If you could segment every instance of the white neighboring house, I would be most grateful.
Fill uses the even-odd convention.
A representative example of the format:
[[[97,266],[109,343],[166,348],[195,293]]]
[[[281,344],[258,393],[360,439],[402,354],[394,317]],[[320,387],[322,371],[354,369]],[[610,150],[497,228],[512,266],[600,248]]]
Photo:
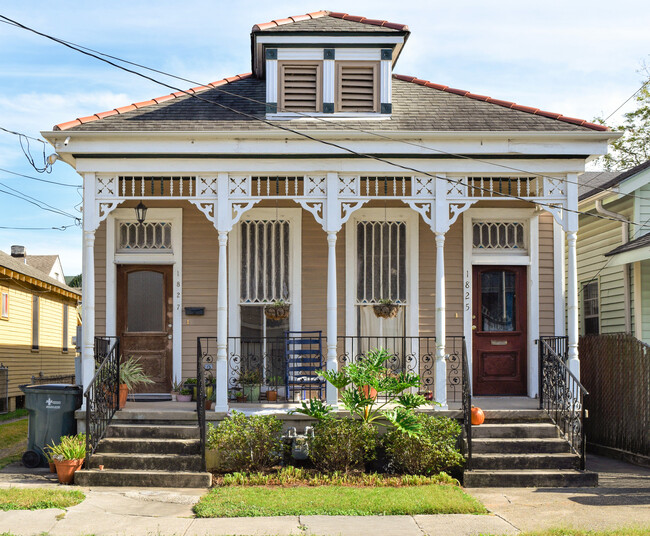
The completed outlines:
[[[43,134],[84,182],[83,237],[83,382],[87,383],[94,372],[93,343],[95,335],[120,336],[123,354],[138,352],[154,381],[152,392],[169,392],[172,380],[196,376],[197,336],[215,337],[216,411],[223,411],[242,390],[244,373],[258,373],[263,393],[274,387],[289,388],[278,396],[291,396],[286,331],[309,332],[330,370],[377,345],[392,352],[391,369],[420,372],[425,390],[445,407],[458,399],[459,356],[466,342],[474,394],[538,395],[537,337],[564,334],[567,319],[569,366],[579,375],[576,245],[579,176],[589,158],[606,153],[608,140],[618,136],[600,125],[393,73],[409,34],[408,26],[325,11],[256,25],[251,32],[253,72],[59,124]],[[288,318],[268,319],[263,309],[279,299],[291,305]],[[372,307],[387,299],[395,306],[395,317],[378,318]],[[136,221],[136,206],[148,208],[143,222]],[[337,391],[327,387],[326,401],[336,403]],[[566,239],[569,271],[565,282],[563,268]]]

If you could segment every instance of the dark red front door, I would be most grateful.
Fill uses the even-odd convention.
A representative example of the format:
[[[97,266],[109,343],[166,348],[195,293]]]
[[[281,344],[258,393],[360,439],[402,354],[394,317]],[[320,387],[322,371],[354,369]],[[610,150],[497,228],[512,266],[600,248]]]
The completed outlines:
[[[473,270],[473,395],[527,395],[527,325],[526,266],[475,266]]]

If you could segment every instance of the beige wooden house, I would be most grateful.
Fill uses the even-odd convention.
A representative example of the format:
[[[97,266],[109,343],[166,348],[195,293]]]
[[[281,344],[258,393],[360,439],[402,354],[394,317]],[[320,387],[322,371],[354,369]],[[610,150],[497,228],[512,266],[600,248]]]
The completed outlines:
[[[18,385],[32,383],[32,376],[45,377],[68,375],[74,376],[76,351],[72,339],[76,334],[78,319],[77,309],[81,296],[78,289],[71,288],[43,272],[25,263],[25,257],[19,247],[13,256],[0,251],[0,362],[8,368],[8,410],[16,408],[16,398],[24,396]]]
[[[44,134],[63,160],[75,168],[84,182],[83,247],[83,377],[86,384],[94,373],[93,342],[95,335],[120,336],[124,355],[139,355],[154,379],[153,392],[168,393],[173,380],[197,376],[197,337],[214,337],[206,370],[215,377],[217,412],[244,395],[243,374],[257,373],[260,393],[250,392],[248,399],[265,399],[265,392],[277,388],[279,399],[295,399],[290,386],[288,336],[311,340],[325,367],[333,370],[378,345],[391,352],[390,368],[421,373],[422,389],[446,407],[454,400],[462,341],[468,350],[474,394],[536,397],[538,388],[537,338],[542,335],[564,335],[568,324],[570,368],[579,374],[576,251],[578,177],[591,157],[605,153],[613,133],[599,125],[393,73],[409,35],[407,26],[326,11],[255,25],[251,33],[253,72],[60,124]],[[268,319],[264,309],[279,299],[290,305],[288,318]],[[377,317],[374,306],[390,302],[394,317]],[[328,385],[325,399],[335,404],[337,393]],[[147,207],[146,217],[138,223],[135,207]],[[563,275],[565,242],[569,272]],[[312,396],[312,385],[297,396]]]

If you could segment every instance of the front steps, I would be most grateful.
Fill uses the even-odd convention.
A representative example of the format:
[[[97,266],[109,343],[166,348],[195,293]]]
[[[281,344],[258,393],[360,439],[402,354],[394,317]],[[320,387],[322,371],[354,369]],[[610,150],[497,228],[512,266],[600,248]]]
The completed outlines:
[[[128,421],[121,414],[107,429],[106,436],[100,443],[87,468],[75,473],[75,484],[82,486],[117,486],[192,488],[204,488],[211,486],[211,474],[202,470],[202,464],[198,425],[187,421],[171,422],[167,420],[158,422],[152,421]],[[103,464],[103,470],[98,469]]]
[[[598,482],[598,473],[578,470],[580,461],[579,457],[571,451],[570,444],[565,439],[560,437],[558,429],[544,412],[539,410],[487,410],[485,424],[472,427],[472,469],[464,472],[464,487],[581,487],[596,486]]]

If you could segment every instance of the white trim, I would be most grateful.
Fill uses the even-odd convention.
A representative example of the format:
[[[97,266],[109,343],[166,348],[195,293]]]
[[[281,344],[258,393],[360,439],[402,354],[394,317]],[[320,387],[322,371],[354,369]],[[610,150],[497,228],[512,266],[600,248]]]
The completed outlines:
[[[172,380],[182,378],[182,292],[183,288],[182,267],[183,208],[150,208],[147,212],[147,221],[167,221],[172,223],[172,250],[164,253],[157,251],[149,253],[142,252],[134,253],[116,253],[116,229],[119,221],[135,221],[133,208],[121,208],[113,211],[107,218],[106,227],[106,336],[116,336],[117,293],[116,264],[173,265],[172,285],[173,289],[173,323],[172,332],[173,342],[172,346],[173,362]]]
[[[346,296],[345,301],[346,323],[346,336],[357,336],[356,313],[355,309],[357,288],[356,235],[356,223],[361,220],[376,221],[406,221],[407,299],[407,306],[405,335],[414,337],[419,335],[419,214],[406,207],[386,208],[359,209],[352,214],[345,227],[345,243]]]
[[[336,90],[335,85],[335,60],[323,60],[322,96],[323,103],[334,103]]]
[[[379,46],[385,44],[400,44],[404,42],[404,36],[380,37],[344,36],[282,36],[275,34],[266,36],[256,36],[256,42],[259,44],[270,44],[274,45],[289,44],[321,44],[325,41],[329,44],[335,45],[338,44],[376,44]]]
[[[642,270],[641,262],[635,262],[633,266],[634,296],[634,307],[635,323],[634,321],[635,337],[638,339],[643,340],[643,321],[642,298],[641,292],[642,278],[641,270]]]
[[[472,344],[473,306],[473,265],[520,265],[530,266],[527,276],[527,294],[528,298],[527,311],[527,368],[528,396],[537,397],[538,385],[537,377],[538,371],[536,347],[534,341],[539,335],[539,242],[538,213],[533,209],[509,209],[505,213],[503,208],[479,208],[467,210],[463,215],[463,268],[464,278],[463,315],[464,333],[468,350],[468,359],[470,374],[470,386],[473,382],[473,348]],[[472,220],[491,221],[525,221],[527,225],[526,241],[528,254],[502,252],[498,254],[476,252],[473,247]]]
[[[380,103],[392,103],[392,78],[391,74],[392,68],[392,60],[381,60],[380,65]]]
[[[278,60],[266,60],[266,103],[278,103]]]
[[[554,336],[564,336],[566,332],[565,305],[566,294],[565,267],[565,238],[564,233],[561,227],[553,217],[553,238],[554,260]]]
[[[290,323],[290,330],[300,331],[302,323],[301,310],[302,300],[301,296],[302,260],[302,210],[298,208],[286,208],[258,208],[247,211],[233,228],[229,235],[228,275],[229,279],[228,306],[229,311],[228,322],[229,337],[239,337],[241,324],[240,313],[240,290],[241,272],[240,268],[241,254],[241,221],[285,219],[289,222],[290,263],[289,292],[291,306]]]
[[[292,60],[323,60],[323,48],[279,48],[277,51],[277,61]]]

